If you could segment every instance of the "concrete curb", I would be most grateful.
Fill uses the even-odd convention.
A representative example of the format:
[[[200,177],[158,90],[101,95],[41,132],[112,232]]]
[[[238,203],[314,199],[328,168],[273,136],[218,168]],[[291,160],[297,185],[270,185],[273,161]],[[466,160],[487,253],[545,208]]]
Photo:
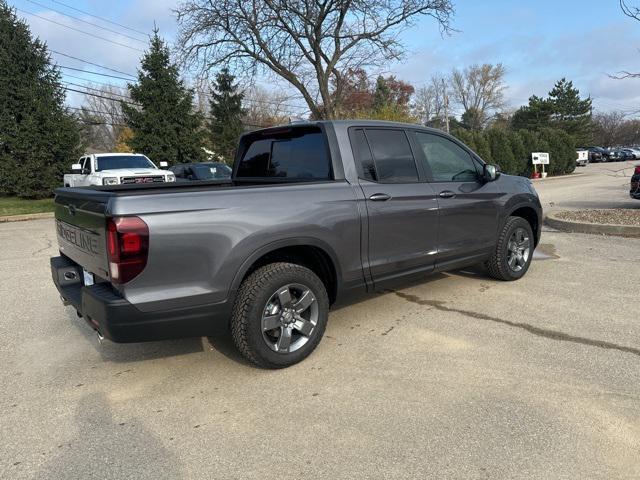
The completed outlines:
[[[576,233],[602,234],[607,235],[631,237],[640,237],[640,226],[618,225],[599,224],[571,221],[558,218],[557,214],[562,212],[551,212],[545,216],[544,222],[551,227],[559,230]]]
[[[53,218],[55,214],[52,212],[46,212],[42,213],[28,214],[16,215],[4,216],[0,216],[0,223],[16,222],[23,221],[42,219]]]

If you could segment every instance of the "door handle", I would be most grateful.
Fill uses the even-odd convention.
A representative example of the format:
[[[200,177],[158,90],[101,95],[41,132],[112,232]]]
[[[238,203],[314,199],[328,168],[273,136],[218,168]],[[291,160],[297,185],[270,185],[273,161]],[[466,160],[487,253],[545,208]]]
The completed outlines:
[[[383,193],[378,193],[371,195],[368,200],[375,201],[386,201],[392,198],[390,195]]]
[[[439,196],[442,198],[451,198],[455,197],[456,194],[455,193],[451,191],[446,190],[441,192],[440,191]]]

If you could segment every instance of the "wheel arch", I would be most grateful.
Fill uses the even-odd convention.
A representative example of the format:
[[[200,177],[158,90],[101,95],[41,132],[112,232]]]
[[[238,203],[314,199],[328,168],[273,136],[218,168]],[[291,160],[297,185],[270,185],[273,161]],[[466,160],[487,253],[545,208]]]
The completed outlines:
[[[539,230],[541,226],[541,219],[537,210],[529,204],[520,204],[512,207],[502,223],[503,227],[508,217],[513,216],[523,218],[529,223],[534,234],[534,246],[537,246],[539,241]]]
[[[301,237],[276,241],[262,247],[252,253],[242,264],[235,275],[231,287],[229,298],[233,301],[241,284],[247,276],[257,269],[270,263],[283,261],[300,265],[310,269],[319,277],[325,286],[331,304],[335,303],[341,282],[341,273],[336,254],[330,246],[318,239]]]

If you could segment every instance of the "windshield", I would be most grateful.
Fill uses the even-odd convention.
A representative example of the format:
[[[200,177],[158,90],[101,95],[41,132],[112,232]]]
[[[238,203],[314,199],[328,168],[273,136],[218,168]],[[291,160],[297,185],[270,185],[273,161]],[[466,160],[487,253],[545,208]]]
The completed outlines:
[[[155,169],[157,168],[147,157],[140,155],[120,155],[118,156],[103,156],[97,157],[96,171],[112,170],[117,169],[144,168]]]
[[[231,168],[226,165],[222,164],[195,164],[190,167],[194,173],[195,177],[200,180],[217,179],[231,178],[232,171]]]

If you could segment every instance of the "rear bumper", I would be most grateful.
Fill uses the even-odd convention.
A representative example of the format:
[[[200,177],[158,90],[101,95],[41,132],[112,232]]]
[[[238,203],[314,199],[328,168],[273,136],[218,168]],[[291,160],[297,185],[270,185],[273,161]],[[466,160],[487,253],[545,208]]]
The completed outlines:
[[[227,322],[230,314],[227,304],[207,304],[194,307],[148,312],[142,312],[116,292],[109,283],[99,283],[89,286],[83,285],[82,268],[67,257],[60,256],[51,258],[51,269],[53,281],[61,296],[64,303],[72,305],[94,330],[112,341],[122,343],[151,341],[185,337],[204,336],[210,335],[219,331],[221,322]]]

